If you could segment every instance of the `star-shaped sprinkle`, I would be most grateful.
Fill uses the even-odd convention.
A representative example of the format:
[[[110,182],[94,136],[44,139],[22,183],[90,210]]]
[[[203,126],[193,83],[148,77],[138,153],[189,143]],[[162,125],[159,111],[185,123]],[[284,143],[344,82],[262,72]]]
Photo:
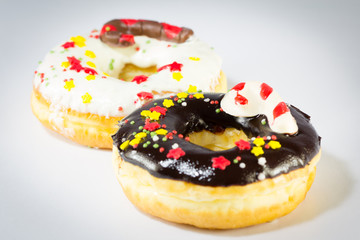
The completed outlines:
[[[176,159],[176,160],[180,158],[180,157],[185,155],[185,152],[180,148],[175,148],[177,149],[173,149],[169,150],[168,154],[166,156],[167,158],[171,158]]]
[[[141,75],[137,75],[139,76],[135,76],[131,82],[137,82],[135,83],[139,84],[143,82],[147,81],[148,77],[149,76]]]
[[[161,115],[165,115],[167,110],[168,109],[158,106],[150,108],[150,112],[151,111],[159,112]]]
[[[86,50],[85,53],[85,55],[89,57],[90,58],[96,58],[96,56],[94,52],[89,50]]]
[[[79,47],[83,47],[87,45],[85,43],[86,39],[84,37],[80,36],[75,36],[77,37],[71,37],[71,41],[73,41],[75,45]]]
[[[95,75],[87,75],[86,78],[88,81],[93,80],[95,80]]]
[[[153,99],[153,97],[154,97],[152,93],[148,92],[141,92],[136,95],[142,100]]]
[[[178,98],[186,98],[188,95],[188,93],[182,92],[177,94]]]
[[[174,104],[173,100],[169,99],[164,99],[163,103],[163,107],[164,105],[167,109],[168,108],[172,106],[174,106]]]
[[[263,154],[264,154],[264,152],[262,148],[263,147],[260,147],[254,146],[251,151],[251,153],[255,155],[255,156],[259,156]]]
[[[156,134],[161,135],[165,135],[169,132],[167,130],[163,129],[159,129],[155,131]]]
[[[187,91],[190,93],[196,93],[197,91],[197,87],[192,85],[189,85],[189,87]]]
[[[264,145],[265,143],[264,139],[260,137],[257,137],[253,142],[255,145],[259,147]]]
[[[240,140],[235,142],[235,145],[238,146],[239,149],[242,150],[250,150],[251,147],[249,142],[241,139]]]
[[[92,96],[88,93],[84,93],[86,94],[82,96],[82,99],[83,103],[90,103],[92,99]]]
[[[193,95],[196,99],[204,98],[204,95],[200,93],[197,93]]]
[[[229,166],[231,162],[229,160],[222,156],[218,156],[220,157],[216,157],[211,159],[212,163],[212,167],[214,168],[218,168],[222,170],[225,170],[227,166]]]
[[[180,63],[178,63],[174,61],[172,64],[165,65],[159,68],[158,71],[159,72],[161,71],[169,68],[171,72],[180,71],[181,71],[181,69],[183,65]]]
[[[281,144],[277,141],[272,140],[267,144],[273,149],[277,149],[281,147]]]
[[[73,88],[75,87],[74,82],[73,80],[69,80],[65,82],[64,88],[69,91]]]
[[[174,79],[178,81],[180,81],[183,77],[181,73],[179,72],[173,72],[172,76],[173,78]]]
[[[146,123],[143,129],[150,131],[153,131],[161,127],[161,126],[160,124],[156,122],[151,122],[153,123]]]

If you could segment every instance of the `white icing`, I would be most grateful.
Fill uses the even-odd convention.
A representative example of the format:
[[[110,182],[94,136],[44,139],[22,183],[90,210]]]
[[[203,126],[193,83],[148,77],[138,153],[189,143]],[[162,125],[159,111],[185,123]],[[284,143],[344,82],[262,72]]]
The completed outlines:
[[[222,61],[207,44],[194,37],[189,38],[186,42],[179,44],[154,39],[143,36],[135,36],[135,45],[125,48],[112,48],[95,38],[86,37],[85,46],[65,49],[61,46],[65,41],[48,53],[38,68],[34,80],[34,86],[51,105],[84,113],[91,113],[106,117],[127,115],[143,104],[136,95],[140,92],[165,91],[177,92],[186,91],[191,83],[204,91],[209,91],[218,81],[220,74]],[[126,63],[130,63],[143,68],[154,66],[158,68],[174,62],[183,64],[181,71],[182,78],[179,82],[173,78],[173,73],[169,69],[163,70],[148,77],[147,81],[139,84],[135,82],[127,82],[116,79]],[[68,66],[65,72],[62,62],[68,62],[67,57],[81,58],[81,66],[95,69],[98,73],[93,80],[86,80],[88,74],[83,71],[79,72],[72,70]],[[65,80],[73,79],[74,86],[70,91],[64,88]],[[87,92],[92,98],[89,103],[84,103],[82,98]],[[92,58],[84,54],[87,50],[92,51],[97,57]],[[95,63],[96,68],[89,66],[87,62]],[[103,72],[109,75],[106,79]],[[118,111],[120,106],[124,111]],[[111,61],[113,69],[109,66]],[[161,97],[155,95],[154,98]]]
[[[273,90],[272,92],[265,100],[261,98],[260,94],[261,88],[262,83],[258,82],[246,82],[243,89],[238,91],[233,89],[228,92],[220,102],[222,109],[227,113],[234,116],[243,117],[250,117],[255,116],[259,114],[264,114],[267,118],[270,128],[274,131],[280,133],[287,133],[292,134],[298,132],[298,127],[296,121],[289,111],[281,115],[274,119],[273,111],[276,106],[283,101],[279,94]],[[249,101],[243,105],[236,102],[235,99],[238,93]]]

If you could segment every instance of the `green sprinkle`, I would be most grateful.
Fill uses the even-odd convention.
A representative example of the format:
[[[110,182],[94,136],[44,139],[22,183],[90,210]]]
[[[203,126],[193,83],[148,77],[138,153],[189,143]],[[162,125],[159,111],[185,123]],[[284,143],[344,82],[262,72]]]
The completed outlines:
[[[155,132],[151,132],[150,135],[152,137],[158,134]]]
[[[139,126],[138,129],[141,130],[143,129],[143,126]]]
[[[201,89],[197,91],[200,93],[203,91]]]
[[[113,64],[115,60],[113,59],[112,58],[109,64],[109,69],[112,70],[114,69]]]
[[[185,98],[181,98],[182,101],[185,101]]]
[[[160,146],[158,144],[154,144],[153,146],[154,148],[158,148]]]
[[[237,161],[239,160],[235,159],[234,158],[233,163],[237,164],[239,162]]]
[[[145,131],[147,132],[145,133],[150,134],[150,131],[148,130]]]
[[[144,49],[143,48],[142,53],[145,53],[147,51]]]
[[[136,121],[132,121],[129,123],[133,125],[135,122]]]
[[[41,64],[42,62],[43,61],[38,61],[38,64]]]
[[[133,131],[132,135],[136,135],[138,133],[134,132]]]
[[[266,124],[266,120],[264,119],[262,119],[261,122],[262,125],[265,125]]]
[[[147,40],[146,43],[147,44],[151,43],[151,41],[149,40]]]
[[[149,145],[146,143],[144,143],[143,146],[145,148]]]
[[[155,106],[159,104],[155,103],[154,103]]]
[[[146,133],[148,131],[144,129],[141,131]]]
[[[220,108],[219,108],[215,110],[216,113],[220,113],[221,109],[220,111]]]
[[[151,142],[149,141],[145,142],[149,145]]]
[[[179,99],[177,102],[177,103],[181,103],[182,101]]]
[[[49,84],[49,82],[48,82],[45,84],[46,88]]]
[[[80,58],[77,59],[80,61],[82,61],[84,59],[80,57]]]
[[[178,46],[175,44],[171,46],[174,48],[176,48]]]
[[[52,54],[55,52],[52,50],[49,52]]]
[[[164,137],[163,136],[162,141],[166,142],[164,141],[167,141],[167,139],[168,138]]]

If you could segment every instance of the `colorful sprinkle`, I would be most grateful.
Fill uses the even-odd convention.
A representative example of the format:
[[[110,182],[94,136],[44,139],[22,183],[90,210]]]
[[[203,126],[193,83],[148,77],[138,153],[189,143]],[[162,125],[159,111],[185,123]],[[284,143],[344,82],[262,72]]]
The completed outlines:
[[[281,147],[281,144],[277,141],[272,140],[267,144],[273,149],[277,149]]]
[[[75,87],[74,82],[73,80],[69,80],[65,82],[64,88],[69,91],[73,88]]]
[[[259,156],[263,154],[264,154],[264,152],[262,148],[263,147],[260,147],[254,146],[251,151],[251,153],[255,155],[255,156]]]
[[[128,140],[124,142],[120,145],[120,149],[122,150],[126,149],[129,145],[130,140]]]
[[[257,138],[252,142],[258,147],[263,146],[265,143],[264,139],[259,137]]]
[[[174,79],[178,81],[180,81],[183,77],[181,73],[179,72],[173,72],[172,76],[173,78]]]
[[[85,53],[85,55],[91,58],[95,58],[97,56],[94,54],[95,53],[89,50],[86,50]]]
[[[216,157],[211,159],[212,163],[212,167],[214,168],[218,168],[222,170],[225,170],[227,166],[229,166],[231,162],[223,156],[218,156],[220,157]]]
[[[90,103],[92,99],[92,96],[88,93],[84,93],[86,94],[82,96],[82,99],[83,103]]]
[[[204,98],[204,95],[200,93],[197,93],[193,95],[196,99]]]
[[[164,99],[163,103],[163,107],[164,106],[167,108],[171,108],[169,107],[174,106],[174,104],[173,100],[169,99]]]
[[[180,157],[185,155],[185,153],[181,148],[177,148],[175,149],[170,149],[167,155],[166,156],[167,158],[171,158],[176,159],[176,160],[180,158]]]
[[[93,80],[95,80],[95,75],[87,75],[86,78],[88,81]]]
[[[241,139],[240,140],[235,142],[235,145],[241,150],[250,150],[251,147],[249,142]]]
[[[201,59],[198,57],[189,57],[190,60],[195,61],[199,61]]]

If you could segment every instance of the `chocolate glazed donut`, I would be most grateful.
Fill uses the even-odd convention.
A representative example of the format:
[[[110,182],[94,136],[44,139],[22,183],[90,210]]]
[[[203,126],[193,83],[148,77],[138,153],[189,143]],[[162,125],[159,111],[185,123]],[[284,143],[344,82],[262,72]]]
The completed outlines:
[[[100,34],[100,39],[106,44],[113,47],[126,47],[135,44],[134,40],[134,36],[139,36],[143,35],[160,40],[168,41],[172,42],[181,43],[185,42],[189,37],[193,35],[193,31],[191,29],[183,27],[181,28],[170,24],[147,20],[125,19],[115,19],[106,23],[103,27]]]
[[[310,123],[310,117],[295,107],[287,104],[298,126],[298,132],[292,135],[275,133],[269,126],[267,119],[263,114],[252,117],[235,117],[222,111],[219,104],[225,94],[205,93],[186,94],[183,96],[156,100],[134,112],[120,122],[120,129],[113,137],[114,145],[118,150],[122,159],[146,170],[154,177],[184,181],[203,186],[220,186],[245,185],[269,178],[275,177],[306,166],[320,150],[320,138]],[[190,142],[187,137],[190,133],[205,130],[215,133],[223,131],[227,128],[234,128],[242,131],[248,136],[249,141],[240,140],[233,148],[222,151],[213,151]],[[150,115],[155,112],[159,113],[155,117]]]

